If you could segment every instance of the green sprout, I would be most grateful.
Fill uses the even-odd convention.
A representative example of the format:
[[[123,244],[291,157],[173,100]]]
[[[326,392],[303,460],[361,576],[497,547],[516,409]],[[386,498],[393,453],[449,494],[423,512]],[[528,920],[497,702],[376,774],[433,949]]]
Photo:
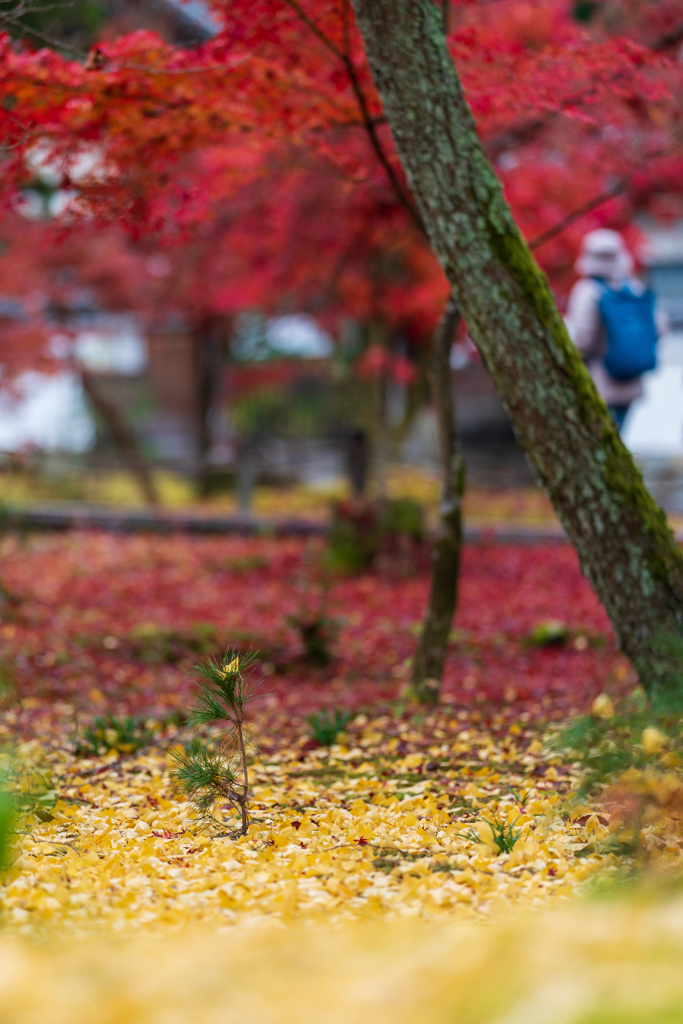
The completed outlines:
[[[515,845],[522,836],[525,831],[521,828],[514,828],[519,820],[519,816],[511,825],[497,817],[491,821],[487,819],[482,819],[491,829],[493,840],[499,854],[512,852]]]
[[[335,708],[332,715],[326,710],[317,711],[306,718],[312,738],[322,746],[331,746],[336,740],[339,734],[352,718],[351,712]]]

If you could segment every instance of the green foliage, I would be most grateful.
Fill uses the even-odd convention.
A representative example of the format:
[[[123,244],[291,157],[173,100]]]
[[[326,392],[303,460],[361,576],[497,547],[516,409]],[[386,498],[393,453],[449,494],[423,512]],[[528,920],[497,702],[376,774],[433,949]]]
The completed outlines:
[[[327,561],[331,568],[351,572],[358,572],[371,568],[381,553],[389,557],[404,550],[406,545],[419,545],[425,540],[426,532],[423,509],[417,502],[407,498],[372,500],[360,498],[344,501],[338,501],[333,504],[328,546]]]
[[[310,736],[322,746],[330,746],[336,742],[339,734],[349,722],[352,716],[351,712],[335,708],[333,714],[326,710],[321,710],[310,715],[306,720],[310,728]]]
[[[683,637],[660,631],[654,640],[658,656],[667,663],[666,671],[662,674],[663,678],[646,680],[641,677],[652,707],[660,713],[670,712],[679,716],[683,715]]]
[[[424,512],[422,506],[411,498],[395,498],[381,503],[380,528],[383,534],[389,534],[396,533],[405,534],[417,540],[422,540],[425,536],[425,529]]]
[[[52,820],[52,810],[58,798],[57,794],[48,778],[38,765],[24,760],[14,751],[4,751],[0,756],[0,870],[5,870],[11,863],[11,845],[14,835],[28,827],[29,820],[33,815],[43,822]]]
[[[332,646],[338,634],[339,622],[327,614],[330,580],[327,568],[320,556],[320,547],[314,542],[307,545],[303,555],[300,573],[292,580],[292,597],[297,610],[285,616],[286,622],[298,632],[302,643],[304,660],[313,666],[324,667],[335,661]]]
[[[172,753],[176,766],[173,772],[174,782],[196,806],[201,818],[210,818],[217,800],[221,797],[229,798],[230,791],[239,784],[236,765],[231,764],[211,746],[196,738],[183,749]]]
[[[11,35],[43,44],[46,43],[59,51],[66,42],[66,48],[77,46],[87,49],[95,40],[97,31],[103,23],[103,10],[100,4],[89,0],[71,0],[67,3],[27,4],[17,0],[3,0],[0,10],[3,16],[4,28],[8,29]]]
[[[513,787],[504,782],[503,787],[513,798],[518,807],[524,809],[535,789],[524,790],[520,787]]]
[[[0,711],[5,711],[13,704],[19,703],[15,674],[13,666],[4,660],[0,660]]]
[[[599,7],[597,0],[575,0],[573,11],[574,17],[577,21],[584,22],[590,22]]]
[[[195,693],[195,699],[189,715],[190,724],[197,727],[225,722],[234,723],[243,720],[246,707],[253,697],[254,689],[244,674],[257,660],[256,655],[250,652],[240,655],[235,650],[229,650],[220,661],[209,657],[195,666],[195,673],[200,683]]]
[[[566,624],[558,620],[547,620],[536,625],[530,633],[527,639],[529,646],[537,647],[558,646],[564,646],[571,637],[571,630]]]
[[[683,738],[681,732],[681,714],[656,712],[647,706],[642,690],[638,689],[614,708],[608,698],[598,698],[593,704],[593,713],[576,718],[551,741],[550,751],[568,756],[581,763],[583,774],[577,794],[583,796],[603,784],[616,774],[632,768],[659,767],[667,769],[678,767],[683,761]]]
[[[6,783],[3,778],[0,783],[3,787],[0,793],[0,871],[5,870],[9,865],[10,859],[9,854],[9,850],[13,832],[15,813],[14,803],[12,795],[5,787]]]
[[[319,380],[302,378],[294,386],[269,388],[239,399],[233,407],[233,419],[239,435],[255,440],[273,436],[300,439],[315,437],[328,433],[333,426],[333,397],[328,389]]]
[[[255,571],[266,569],[269,565],[269,560],[265,555],[255,553],[238,557],[234,557],[226,560],[221,567],[229,572],[243,574],[247,575]]]
[[[255,687],[245,675],[258,659],[255,653],[248,652],[243,654],[231,649],[219,660],[209,657],[194,667],[198,683],[188,717],[189,723],[196,728],[218,727],[221,731],[216,744],[206,743],[196,736],[184,749],[172,751],[175,765],[170,775],[176,788],[195,805],[201,820],[207,823],[215,821],[215,806],[221,801],[238,810],[241,816],[240,826],[229,834],[234,836],[247,834],[249,823],[248,803],[249,799],[248,768],[244,730],[247,707],[255,695]]]
[[[152,739],[152,733],[147,727],[145,720],[139,716],[118,716],[110,714],[96,717],[76,738],[75,753],[77,757],[97,757],[111,750],[124,754],[133,754],[149,744]]]

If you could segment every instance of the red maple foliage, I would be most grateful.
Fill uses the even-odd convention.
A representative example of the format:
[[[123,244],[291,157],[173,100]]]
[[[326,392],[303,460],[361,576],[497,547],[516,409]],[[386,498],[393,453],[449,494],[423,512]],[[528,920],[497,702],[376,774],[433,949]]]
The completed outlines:
[[[183,306],[198,315],[245,310],[310,309],[333,323],[349,316],[418,338],[428,337],[445,295],[444,281],[423,237],[368,70],[348,0],[218,0],[211,7],[221,27],[211,40],[183,51],[148,33],[137,33],[98,45],[83,63],[68,61],[48,49],[28,51],[5,39],[0,54],[4,102],[0,109],[4,198],[8,205],[41,163],[48,162],[71,202],[61,224],[73,232],[86,220],[123,223],[132,230],[147,256],[162,244],[169,268],[145,291],[147,304]],[[680,117],[681,63],[675,56],[681,21],[676,3],[650,4],[605,0],[587,25],[574,16],[580,5],[563,0],[518,0],[500,5],[478,1],[450,4],[450,41],[482,139],[496,164],[523,231],[531,240],[546,240],[537,253],[558,288],[566,288],[580,233],[597,224],[627,225],[635,209],[671,214],[676,210],[683,174],[675,127]]]

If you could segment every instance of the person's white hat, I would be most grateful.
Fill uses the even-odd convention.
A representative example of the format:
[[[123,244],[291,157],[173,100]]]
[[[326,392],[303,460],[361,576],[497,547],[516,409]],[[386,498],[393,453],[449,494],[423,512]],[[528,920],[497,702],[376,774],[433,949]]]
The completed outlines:
[[[610,279],[618,279],[626,277],[632,273],[634,261],[622,237],[618,232],[608,229],[597,229],[586,234],[583,238],[581,252],[575,266],[578,273],[586,277],[602,277]]]

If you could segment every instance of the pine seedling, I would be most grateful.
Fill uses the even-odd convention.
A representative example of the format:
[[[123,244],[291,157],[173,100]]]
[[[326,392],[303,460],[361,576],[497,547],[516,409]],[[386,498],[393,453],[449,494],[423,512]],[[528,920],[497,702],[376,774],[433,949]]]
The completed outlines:
[[[176,764],[171,774],[175,786],[194,804],[203,820],[215,822],[214,811],[218,801],[226,802],[240,813],[240,825],[230,834],[234,837],[247,834],[249,823],[249,785],[245,733],[246,708],[255,695],[255,687],[245,677],[245,671],[257,661],[253,652],[241,655],[232,650],[226,652],[221,662],[210,657],[194,667],[198,682],[194,703],[189,712],[189,723],[196,728],[218,726],[223,730],[216,745],[208,744],[196,737],[184,750],[171,753]]]

